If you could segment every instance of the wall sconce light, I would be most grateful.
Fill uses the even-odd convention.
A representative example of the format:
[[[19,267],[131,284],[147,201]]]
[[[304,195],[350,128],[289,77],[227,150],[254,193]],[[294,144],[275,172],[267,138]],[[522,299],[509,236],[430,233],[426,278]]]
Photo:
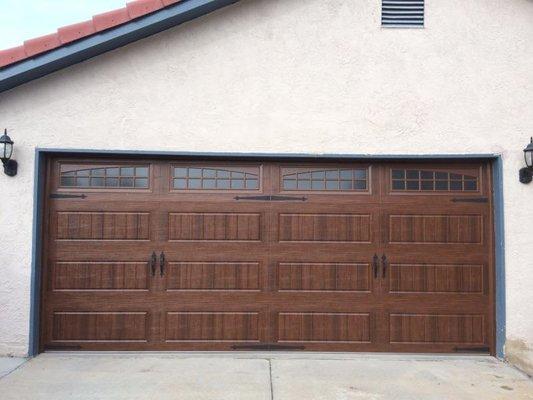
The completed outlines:
[[[7,128],[4,133],[0,138],[0,159],[3,165],[5,174],[9,176],[15,176],[17,173],[18,163],[14,160],[10,160],[13,152],[13,146],[14,142],[11,139],[7,134]]]
[[[519,170],[519,176],[520,182],[526,184],[532,182],[533,178],[533,138],[531,138],[531,142],[528,145],[524,150],[524,155],[526,167]]]

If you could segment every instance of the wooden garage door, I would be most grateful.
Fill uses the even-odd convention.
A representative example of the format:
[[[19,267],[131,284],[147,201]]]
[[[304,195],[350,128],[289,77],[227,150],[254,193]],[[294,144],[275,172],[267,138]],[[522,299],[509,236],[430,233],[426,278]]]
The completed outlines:
[[[234,350],[279,349],[335,351],[488,352],[494,351],[491,190],[488,164],[459,162],[437,163],[285,162],[118,160],[94,159],[54,159],[49,161],[44,260],[41,343],[42,349],[135,350]]]

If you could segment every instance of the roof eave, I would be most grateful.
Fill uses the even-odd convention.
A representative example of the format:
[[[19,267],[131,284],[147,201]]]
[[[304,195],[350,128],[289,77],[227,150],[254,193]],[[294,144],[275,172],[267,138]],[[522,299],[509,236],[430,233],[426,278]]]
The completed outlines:
[[[150,14],[131,21],[119,26],[90,36],[52,50],[48,52],[0,69],[0,92],[8,90],[61,69],[157,33],[173,27],[239,1],[240,0],[184,0],[180,2]]]

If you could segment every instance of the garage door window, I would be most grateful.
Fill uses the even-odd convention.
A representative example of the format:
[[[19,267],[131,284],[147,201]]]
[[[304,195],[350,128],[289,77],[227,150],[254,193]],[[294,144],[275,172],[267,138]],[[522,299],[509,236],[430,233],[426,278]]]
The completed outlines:
[[[292,190],[317,191],[368,191],[368,174],[367,169],[315,169],[311,170],[307,169],[302,169],[296,170],[293,168],[282,169],[282,178],[283,190],[291,191]]]
[[[119,165],[121,166],[96,166],[62,164],[60,174],[60,187],[83,188],[140,188],[145,189],[149,187],[149,166]]]
[[[175,190],[258,190],[260,186],[259,181],[260,172],[259,167],[255,167],[238,169],[219,167],[181,166],[173,166],[172,171],[172,188]]]
[[[411,169],[391,169],[392,191],[421,191],[425,192],[429,191],[436,192],[462,191],[471,192],[478,191],[478,179],[476,176],[442,171],[434,171]]]

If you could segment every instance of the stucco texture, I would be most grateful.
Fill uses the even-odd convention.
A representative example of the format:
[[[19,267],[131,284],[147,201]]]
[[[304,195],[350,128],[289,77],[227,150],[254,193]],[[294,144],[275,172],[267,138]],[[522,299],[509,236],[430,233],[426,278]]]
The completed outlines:
[[[28,352],[34,165],[35,148],[57,148],[121,150],[222,152],[382,154],[501,154],[504,172],[507,337],[533,347],[533,320],[531,316],[533,267],[530,251],[533,241],[533,186],[518,183],[518,171],[523,165],[523,150],[533,132],[533,0],[434,0],[426,2],[426,27],[422,29],[384,29],[380,27],[380,0],[246,0],[217,12],[0,94],[0,120],[15,140],[15,156],[21,169],[14,179],[0,173],[0,225],[3,229],[0,244],[0,352],[22,355]]]

